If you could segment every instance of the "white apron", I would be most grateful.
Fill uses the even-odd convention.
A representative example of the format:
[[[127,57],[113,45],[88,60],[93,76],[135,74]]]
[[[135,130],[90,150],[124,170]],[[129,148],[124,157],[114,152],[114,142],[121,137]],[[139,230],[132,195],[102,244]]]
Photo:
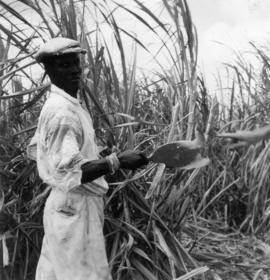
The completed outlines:
[[[43,181],[53,188],[47,200],[44,211],[44,236],[41,253],[36,272],[36,280],[111,280],[106,254],[103,232],[103,195],[108,191],[108,185],[102,176],[89,184],[80,184],[82,172],[80,167],[82,163],[98,158],[98,150],[95,140],[95,135],[90,116],[81,106],[78,100],[72,97],[62,90],[53,85],[49,96],[42,109],[39,119],[37,130],[28,148],[28,155],[37,161],[38,172]]]

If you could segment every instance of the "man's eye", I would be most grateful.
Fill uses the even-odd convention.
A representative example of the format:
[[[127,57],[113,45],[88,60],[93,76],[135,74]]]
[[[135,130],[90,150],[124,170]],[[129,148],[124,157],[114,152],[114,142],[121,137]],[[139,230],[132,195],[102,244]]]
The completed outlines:
[[[69,65],[69,63],[64,63],[63,62],[62,67],[68,67]]]

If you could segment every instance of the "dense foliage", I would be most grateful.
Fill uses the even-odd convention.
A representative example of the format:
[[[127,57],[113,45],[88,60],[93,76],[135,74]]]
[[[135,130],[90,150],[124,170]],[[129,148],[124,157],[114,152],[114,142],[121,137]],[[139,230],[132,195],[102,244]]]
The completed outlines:
[[[46,96],[48,82],[41,68],[34,63],[33,55],[39,43],[43,40],[60,35],[78,39],[88,51],[83,64],[84,69],[81,96],[93,119],[99,145],[108,149],[138,149],[150,154],[156,146],[172,141],[193,138],[196,125],[204,131],[207,142],[206,152],[211,159],[211,164],[207,167],[190,171],[165,169],[163,165],[150,164],[137,173],[120,171],[107,179],[110,184],[110,190],[106,198],[104,234],[105,232],[108,258],[114,279],[207,279],[265,279],[269,269],[269,247],[266,235],[269,230],[269,142],[261,143],[239,151],[228,150],[225,144],[214,136],[219,131],[251,128],[267,123],[269,83],[269,58],[262,49],[253,48],[258,61],[256,69],[240,58],[232,65],[226,65],[230,78],[230,85],[219,84],[218,98],[209,95],[203,78],[197,74],[197,40],[196,33],[186,0],[162,1],[168,19],[164,22],[145,5],[136,0],[132,1],[137,7],[136,11],[113,1],[40,1],[36,0],[14,1],[10,4],[0,0],[3,23],[0,23],[0,165],[0,237],[0,279],[33,279],[43,237],[42,214],[44,203],[51,190],[38,177],[35,163],[26,157],[26,147],[34,132],[39,113]],[[121,26],[114,15],[118,9],[134,18],[154,35],[162,47],[154,55],[139,38]],[[137,48],[141,48],[156,60],[157,70],[152,74],[137,76]],[[119,57],[112,53],[108,38],[104,32],[103,25],[111,30]],[[134,41],[134,51],[131,59],[126,55],[124,38]],[[1,252],[6,250],[5,243],[8,249],[9,263],[5,268]],[[169,65],[165,68],[159,60],[160,53],[167,58]],[[35,23],[28,20],[29,12],[34,14]],[[259,264],[254,263],[254,251]],[[89,17],[92,24],[89,30]]]

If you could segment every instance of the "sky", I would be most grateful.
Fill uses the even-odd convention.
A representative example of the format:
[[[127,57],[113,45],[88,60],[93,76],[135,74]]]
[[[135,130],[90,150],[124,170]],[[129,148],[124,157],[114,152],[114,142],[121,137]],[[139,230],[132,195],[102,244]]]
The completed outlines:
[[[270,18],[269,14],[270,8],[270,0],[187,0],[190,8],[193,20],[198,32],[199,42],[199,66],[205,73],[210,84],[212,81],[211,76],[222,67],[222,63],[227,62],[231,63],[235,60],[234,51],[238,52],[245,56],[249,59],[249,54],[252,49],[249,42],[253,42],[257,45],[266,46],[270,41]]]
[[[216,77],[218,71],[222,71],[224,63],[234,63],[236,58],[235,54],[239,53],[247,60],[253,62],[251,53],[255,50],[251,47],[250,42],[254,43],[258,46],[267,46],[270,41],[270,0],[187,0],[191,13],[192,18],[197,30],[198,36],[198,65],[199,71],[203,73],[209,88],[214,92],[216,84]],[[131,28],[133,32],[138,34],[138,38],[145,42],[149,41],[149,46],[154,43],[154,39],[138,25],[133,24]],[[153,0],[149,1],[143,1],[148,7],[152,4],[152,11],[158,16],[161,14],[162,0]],[[141,52],[138,65],[143,68],[152,67],[145,53]],[[132,24],[123,14],[121,19],[123,24],[128,28]],[[129,7],[130,7],[130,0],[117,0]]]

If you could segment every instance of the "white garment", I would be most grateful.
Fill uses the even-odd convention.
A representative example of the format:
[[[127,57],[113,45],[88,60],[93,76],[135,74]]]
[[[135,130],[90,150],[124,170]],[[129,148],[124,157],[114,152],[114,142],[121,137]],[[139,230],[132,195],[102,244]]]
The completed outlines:
[[[103,235],[103,195],[108,191],[108,186],[103,176],[90,183],[81,184],[82,173],[81,168],[82,163],[92,160],[98,159],[98,150],[95,140],[95,134],[90,116],[81,106],[78,100],[72,97],[62,90],[52,85],[50,94],[43,107],[39,118],[37,130],[29,146],[28,152],[30,158],[36,158],[39,175],[43,181],[53,188],[46,202],[44,213],[44,236],[41,255],[39,261],[36,274],[36,280],[107,280],[111,279],[108,266]]]

